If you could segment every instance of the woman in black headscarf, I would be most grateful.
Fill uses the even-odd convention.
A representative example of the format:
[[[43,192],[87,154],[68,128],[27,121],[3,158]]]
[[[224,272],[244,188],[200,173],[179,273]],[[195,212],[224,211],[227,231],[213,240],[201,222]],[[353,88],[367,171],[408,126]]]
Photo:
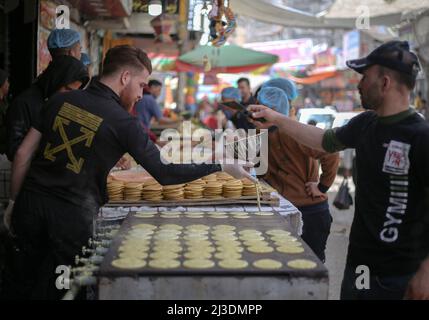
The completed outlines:
[[[7,111],[7,155],[9,160],[12,161],[17,150],[30,128],[40,120],[41,112],[42,108],[46,101],[56,93],[79,89],[84,87],[90,79],[86,68],[82,62],[71,56],[56,56],[47,68],[35,81],[29,88],[14,99]]]

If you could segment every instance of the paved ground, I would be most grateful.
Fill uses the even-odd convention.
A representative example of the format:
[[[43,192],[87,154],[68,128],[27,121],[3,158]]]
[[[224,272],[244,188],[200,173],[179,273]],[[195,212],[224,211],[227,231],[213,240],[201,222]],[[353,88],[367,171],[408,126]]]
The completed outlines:
[[[331,233],[328,239],[326,253],[326,266],[329,271],[330,282],[329,291],[329,299],[334,299],[335,300],[339,299],[342,278],[345,264],[345,260],[347,251],[350,228],[353,218],[354,206],[347,210],[337,210],[332,204],[334,198],[342,181],[342,177],[337,176],[335,183],[329,191],[329,198],[331,214],[333,217],[333,222],[331,228]],[[350,189],[354,199],[354,187],[351,181]]]

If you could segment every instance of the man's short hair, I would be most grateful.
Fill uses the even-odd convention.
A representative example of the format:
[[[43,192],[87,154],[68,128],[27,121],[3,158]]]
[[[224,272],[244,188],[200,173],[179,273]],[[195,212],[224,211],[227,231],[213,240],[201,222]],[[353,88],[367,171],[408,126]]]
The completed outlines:
[[[237,80],[237,84],[241,84],[239,83],[244,82],[250,87],[250,82],[248,78],[246,78],[242,77],[244,78],[240,78]]]
[[[148,87],[158,86],[162,86],[162,83],[159,81],[155,79],[153,79],[148,82]]]
[[[138,48],[132,46],[126,45],[121,45],[110,49],[107,53],[103,63],[102,76],[108,76],[113,74],[119,71],[124,67],[129,67],[142,71],[145,67],[151,75],[152,71],[152,66],[151,61],[147,55],[144,51]]]
[[[412,75],[401,72],[396,71],[392,69],[382,66],[378,65],[379,72],[379,76],[381,77],[385,75],[389,75],[390,76],[400,85],[407,87],[407,89],[411,91],[414,90],[416,83],[416,77]]]

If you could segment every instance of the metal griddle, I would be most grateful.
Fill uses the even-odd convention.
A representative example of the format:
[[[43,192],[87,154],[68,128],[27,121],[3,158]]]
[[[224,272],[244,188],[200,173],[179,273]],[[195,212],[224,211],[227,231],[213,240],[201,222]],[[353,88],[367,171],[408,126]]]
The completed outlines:
[[[251,253],[246,250],[246,246],[242,244],[244,250],[242,253],[242,259],[246,260],[249,264],[246,268],[240,269],[225,269],[218,266],[219,260],[213,256],[211,260],[215,262],[215,267],[206,269],[190,269],[183,266],[183,262],[187,259],[183,257],[184,250],[180,253],[177,260],[181,261],[181,266],[173,269],[156,269],[152,268],[147,264],[144,268],[130,270],[114,268],[111,264],[112,261],[118,258],[118,249],[130,230],[132,230],[132,226],[143,223],[159,226],[163,224],[176,224],[184,227],[195,224],[203,224],[210,227],[217,225],[230,225],[235,226],[237,235],[239,231],[246,229],[255,229],[264,233],[264,237],[271,247],[275,248],[273,243],[264,232],[273,229],[282,229],[290,232],[290,229],[283,217],[276,213],[271,216],[260,216],[249,213],[250,218],[244,219],[240,219],[229,217],[226,219],[210,218],[208,214],[204,212],[204,218],[188,218],[183,215],[179,218],[161,218],[159,213],[152,218],[138,218],[134,216],[136,212],[132,212],[123,223],[119,231],[114,239],[108,252],[101,266],[99,276],[111,278],[122,277],[184,276],[254,276],[281,276],[315,278],[326,278],[328,273],[327,270],[322,263],[302,240],[296,235],[304,248],[304,252],[296,254],[287,254],[278,252],[274,249],[272,253]],[[282,262],[282,269],[272,270],[259,269],[252,266],[253,262],[260,259],[273,259]],[[294,269],[287,266],[287,262],[296,259],[308,259],[318,264],[314,269]],[[178,237],[184,248],[185,240],[181,238],[183,234]],[[208,235],[210,240],[210,235],[211,228]],[[148,263],[149,258],[145,259]]]

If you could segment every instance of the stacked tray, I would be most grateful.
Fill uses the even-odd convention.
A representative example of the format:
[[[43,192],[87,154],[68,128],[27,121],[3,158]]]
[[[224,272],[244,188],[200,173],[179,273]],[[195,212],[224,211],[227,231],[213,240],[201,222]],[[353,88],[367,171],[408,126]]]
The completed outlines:
[[[123,180],[119,181],[109,177],[107,184],[107,190],[110,203],[137,202],[143,201],[158,202],[165,200],[174,202],[206,200],[235,199],[256,199],[257,193],[255,184],[251,181],[247,179],[238,180],[223,172],[212,174],[186,184],[162,186],[153,178],[147,178],[141,181],[137,181],[128,182]],[[261,188],[261,195],[269,195],[273,190],[263,185]]]

